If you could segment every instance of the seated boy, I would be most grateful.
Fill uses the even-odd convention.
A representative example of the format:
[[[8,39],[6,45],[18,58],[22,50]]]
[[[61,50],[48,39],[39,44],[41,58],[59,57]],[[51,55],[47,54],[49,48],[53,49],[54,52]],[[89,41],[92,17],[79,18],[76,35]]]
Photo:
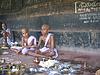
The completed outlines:
[[[22,47],[12,47],[11,49],[18,53],[21,52],[23,53],[21,54],[27,54],[28,52],[28,51],[32,50],[30,51],[34,51],[36,46],[36,38],[33,36],[29,36],[29,30],[27,28],[23,28],[22,31],[22,40],[21,44],[22,42]]]
[[[38,46],[40,49],[36,51],[38,54],[43,55],[47,57],[57,58],[58,56],[57,49],[55,48],[55,44],[54,35],[51,33],[49,33],[49,25],[45,24],[41,27],[41,32],[42,34],[39,39]],[[40,48],[40,46],[42,43],[43,41],[44,43],[44,47]]]

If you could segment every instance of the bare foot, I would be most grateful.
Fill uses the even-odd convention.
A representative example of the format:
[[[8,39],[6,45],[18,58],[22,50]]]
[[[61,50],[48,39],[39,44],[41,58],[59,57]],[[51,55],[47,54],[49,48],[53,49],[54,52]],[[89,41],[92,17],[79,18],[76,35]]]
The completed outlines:
[[[17,54],[21,54],[20,51],[16,51]]]

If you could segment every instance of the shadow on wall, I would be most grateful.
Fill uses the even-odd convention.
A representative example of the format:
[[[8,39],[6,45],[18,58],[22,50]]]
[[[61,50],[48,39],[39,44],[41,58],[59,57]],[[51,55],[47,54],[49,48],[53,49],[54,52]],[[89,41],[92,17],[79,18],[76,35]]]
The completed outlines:
[[[98,32],[97,34],[96,32],[94,36],[93,34],[95,33],[89,32],[51,32],[54,34],[56,42],[56,46],[59,47],[77,47],[81,48],[79,47],[84,48],[100,48],[100,33]],[[21,35],[22,37],[21,32],[15,32],[13,33],[14,35],[14,41],[20,42],[19,41],[21,40]],[[30,32],[30,35],[34,35],[37,39],[38,41],[41,34],[41,32]]]

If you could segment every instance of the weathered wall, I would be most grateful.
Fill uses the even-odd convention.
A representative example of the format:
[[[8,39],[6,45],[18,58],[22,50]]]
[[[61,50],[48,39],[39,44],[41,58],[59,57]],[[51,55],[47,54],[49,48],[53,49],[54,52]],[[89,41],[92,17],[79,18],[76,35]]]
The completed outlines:
[[[99,12],[96,12],[92,13],[86,13],[78,14],[80,13],[76,14],[71,14],[57,15],[47,16],[33,17],[27,18],[17,19],[17,18],[13,20],[8,20],[7,23],[10,27],[12,29],[19,30],[24,26],[29,27],[31,31],[35,31],[35,32],[40,30],[42,24],[43,25],[45,23],[49,24],[51,27],[51,32],[54,32],[55,35],[57,40],[57,44],[58,46],[71,47],[81,47],[86,48],[84,47],[99,48],[100,46],[100,30],[99,32],[100,26],[100,14]],[[38,37],[39,35],[34,34]]]
[[[40,2],[40,4],[34,5],[29,5],[29,6],[24,8],[20,11],[15,13],[10,13],[7,15],[5,14],[0,16],[0,19],[6,22],[10,28],[14,31],[16,38],[15,38],[16,40],[20,38],[20,31],[21,27],[25,26],[30,28],[31,33],[32,35],[34,31],[34,35],[38,38],[39,38],[40,32],[39,33],[42,24],[46,23],[50,25],[51,27],[51,33],[52,31],[55,35],[57,47],[67,48],[69,47],[76,48],[74,47],[83,48],[92,48],[99,49],[100,47],[100,2],[98,1],[92,1],[88,2],[88,1],[81,3],[76,0],[77,1],[72,1],[72,0],[67,2],[64,0],[58,0],[58,2],[52,2],[48,1],[45,3],[44,1],[44,4]],[[45,7],[45,4],[47,8],[43,8]],[[60,6],[58,5],[61,4]]]

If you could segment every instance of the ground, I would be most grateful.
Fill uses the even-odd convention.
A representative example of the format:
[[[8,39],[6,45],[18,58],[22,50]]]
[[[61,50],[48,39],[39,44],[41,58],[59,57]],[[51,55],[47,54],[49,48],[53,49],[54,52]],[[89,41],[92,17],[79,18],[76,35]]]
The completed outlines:
[[[58,53],[59,53],[59,57],[56,59],[61,60],[67,60],[72,61],[72,60],[81,62],[89,64],[91,67],[95,69],[94,72],[98,69],[100,69],[100,54],[99,53],[95,54],[97,53],[89,53],[79,52],[71,51],[59,50]],[[9,49],[4,51],[10,52],[8,54],[4,54],[0,55],[0,60],[2,58],[6,59],[7,62],[17,63],[21,63],[27,65],[27,67],[31,67],[34,66],[33,59],[34,61],[34,57],[26,55],[17,54]],[[84,74],[87,75],[93,75],[89,73],[90,74]]]

